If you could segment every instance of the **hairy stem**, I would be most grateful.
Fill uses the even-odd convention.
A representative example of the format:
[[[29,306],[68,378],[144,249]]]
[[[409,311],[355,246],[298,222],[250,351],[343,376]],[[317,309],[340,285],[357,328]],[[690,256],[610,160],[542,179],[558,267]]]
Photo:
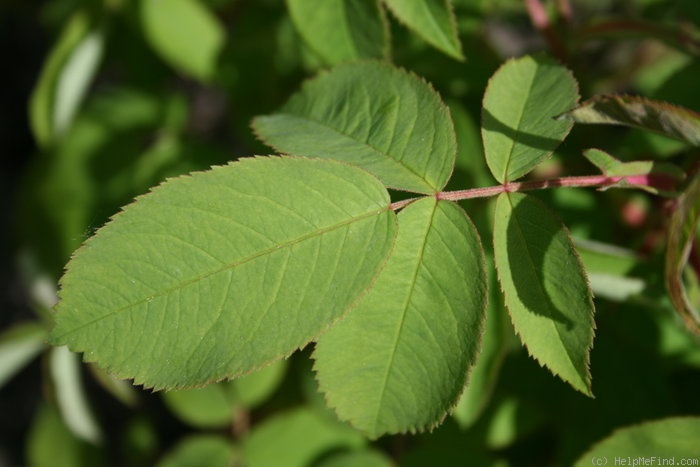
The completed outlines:
[[[597,187],[602,188],[625,182],[631,185],[639,185],[668,189],[668,178],[655,174],[641,174],[639,175],[615,176],[598,175],[565,177],[553,179],[518,182],[511,182],[494,186],[436,193],[435,197],[440,200],[446,200],[457,201],[467,199],[488,197],[497,195],[506,192],[520,192],[559,187]],[[389,206],[393,210],[400,209],[420,198],[412,198],[395,202]]]

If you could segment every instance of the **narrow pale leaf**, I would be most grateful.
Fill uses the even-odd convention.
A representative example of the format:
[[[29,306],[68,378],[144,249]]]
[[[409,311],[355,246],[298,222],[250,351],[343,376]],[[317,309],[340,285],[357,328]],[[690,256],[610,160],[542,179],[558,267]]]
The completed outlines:
[[[389,195],[379,181],[360,169],[339,162],[299,158],[257,157],[171,180],[129,205],[76,253],[63,278],[52,337],[53,344],[65,344],[121,377],[133,378],[137,384],[158,388],[190,387],[247,373],[284,356],[307,343],[345,313],[368,288],[384,262],[394,241],[396,216],[389,209]]]
[[[639,461],[639,465],[644,465],[643,459],[663,466],[662,461],[670,462],[675,459],[675,465],[679,465],[680,460],[691,462],[698,459],[698,441],[700,437],[700,417],[673,417],[640,424],[619,429],[593,447],[576,461],[575,467],[581,467],[593,465],[603,465],[604,460],[608,460],[608,465],[622,465],[616,462],[612,463],[617,459]],[[629,461],[629,465],[636,465]]]
[[[260,139],[280,152],[289,154],[342,160],[362,167],[374,174],[389,187],[421,193],[433,193],[441,190],[447,182],[452,172],[456,155],[456,140],[449,111],[438,95],[428,84],[411,74],[381,62],[362,62],[342,65],[309,81],[275,114],[254,118],[253,127]]]
[[[175,68],[195,78],[205,81],[211,80],[216,74],[219,56],[225,43],[225,30],[215,17],[202,2],[195,0],[168,0],[166,4],[160,0],[141,0],[139,13],[142,27],[146,37],[154,49],[167,62]]]
[[[585,101],[578,106],[565,112],[558,116],[558,120],[567,120],[585,124],[608,124],[629,126],[648,130],[698,146],[700,145],[700,114],[691,110],[664,102],[634,96],[622,95],[600,95]]]
[[[533,197],[518,193],[503,193],[497,199],[494,230],[494,255],[499,279],[515,330],[534,358],[576,389],[591,396],[591,379],[589,371],[589,354],[594,336],[593,305],[591,293],[584,270],[566,228],[540,201]]]
[[[3,332],[0,336],[0,388],[19,371],[39,354],[45,346],[44,342],[48,331],[38,322],[27,322],[25,323],[17,324]]]
[[[603,151],[596,149],[587,149],[583,154],[590,162],[600,169],[603,174],[611,178],[615,177],[621,179],[613,186],[620,188],[639,188],[654,194],[673,194],[677,184],[684,179],[684,172],[674,165],[653,161],[641,161],[623,162]]]
[[[479,351],[487,294],[483,252],[477,232],[461,208],[454,203],[425,198],[406,207],[399,215],[399,233],[394,251],[374,286],[350,315],[321,337],[314,352],[315,366],[320,388],[339,417],[374,438],[385,434],[428,429],[437,425],[455,405]]]
[[[461,44],[458,37],[456,21],[452,10],[452,6],[449,0],[384,0],[384,2],[399,20],[429,43],[443,52],[459,60],[464,60],[461,48]]]
[[[35,88],[30,99],[30,121],[35,138],[44,147],[68,129],[86,93],[102,57],[104,41],[103,33],[89,14],[84,11],[79,11],[67,23],[57,43],[47,59]]]
[[[683,279],[684,272],[692,248],[695,241],[696,226],[700,217],[700,176],[696,175],[678,199],[678,204],[669,224],[666,256],[665,263],[665,274],[666,286],[675,309],[683,319],[689,329],[696,333],[700,334],[700,313],[687,294]]]
[[[320,1],[296,0],[286,0],[289,12],[296,29],[310,48],[314,51],[327,63],[331,65],[360,58],[389,58],[389,34],[387,22],[377,0],[326,0]]]
[[[493,175],[501,183],[510,182],[526,174],[548,157],[566,136],[572,127],[572,122],[554,120],[554,117],[571,108],[578,100],[578,84],[567,69],[554,60],[543,55],[524,57],[506,62],[491,78],[484,97],[482,113],[482,135],[486,160]]]
[[[69,429],[76,437],[94,444],[101,443],[103,436],[94,413],[88,404],[80,373],[80,365],[79,356],[70,352],[65,346],[51,348],[49,355],[49,369],[53,388],[55,392],[54,396],[59,410],[64,421]]]

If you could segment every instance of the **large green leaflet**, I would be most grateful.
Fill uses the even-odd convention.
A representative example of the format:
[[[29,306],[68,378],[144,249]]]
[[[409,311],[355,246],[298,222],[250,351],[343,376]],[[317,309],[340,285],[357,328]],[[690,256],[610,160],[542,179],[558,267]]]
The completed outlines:
[[[77,252],[64,275],[51,338],[53,344],[65,344],[122,377],[133,378],[137,384],[158,388],[189,387],[250,372],[303,346],[345,313],[367,289],[385,261],[394,241],[397,220],[389,207],[389,195],[379,181],[360,169],[339,162],[300,158],[257,157],[169,181],[124,209]]]
[[[464,59],[459,41],[456,22],[450,1],[446,0],[383,0],[396,17],[432,45],[449,55],[460,60]]]
[[[297,30],[304,40],[326,63],[333,64],[360,58],[388,58],[389,50],[389,40],[388,25],[377,0],[323,0],[319,1],[297,0],[286,0],[289,12]]]
[[[374,438],[384,434],[420,430],[436,426],[456,403],[479,351],[487,297],[484,258],[478,234],[462,209],[454,203],[426,197],[406,207],[399,215],[399,233],[394,251],[372,289],[349,315],[320,338],[314,354],[319,387],[341,419],[348,420],[357,428]]]
[[[510,182],[526,174],[549,156],[570,131],[573,122],[554,120],[554,117],[573,107],[578,100],[578,85],[570,72],[556,61],[543,55],[534,55],[508,61],[491,78],[483,100],[482,119],[482,135],[486,160],[493,175],[501,183]]]
[[[362,167],[374,174],[389,187],[421,193],[439,192],[446,184],[452,172],[456,155],[456,140],[449,111],[435,91],[427,83],[412,75],[381,62],[361,62],[341,65],[309,81],[277,112],[271,115],[257,117],[253,123],[253,128],[262,140],[280,152],[289,154],[342,160]]]
[[[580,467],[593,465],[603,465],[605,459],[612,465],[622,465],[618,462],[612,463],[617,459],[627,461],[629,465],[635,465],[630,461],[638,461],[640,466],[646,464],[640,463],[646,459],[647,465],[681,465],[680,460],[688,462],[684,465],[695,465],[699,455],[698,448],[698,441],[700,437],[700,417],[674,417],[644,423],[619,429],[607,438],[594,446],[577,460],[575,466]],[[591,461],[599,461],[600,464]]]
[[[519,193],[503,193],[497,197],[494,231],[494,254],[499,279],[515,330],[533,357],[575,388],[587,395],[591,395],[589,364],[589,353],[594,337],[593,305],[592,296],[584,270],[565,227],[546,206],[533,197]]]

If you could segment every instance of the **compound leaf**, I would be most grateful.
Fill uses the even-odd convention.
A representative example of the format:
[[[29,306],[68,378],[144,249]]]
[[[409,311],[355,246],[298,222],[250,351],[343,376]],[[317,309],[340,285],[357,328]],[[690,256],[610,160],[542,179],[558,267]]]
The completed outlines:
[[[314,352],[315,368],[321,391],[325,393],[328,404],[335,409],[339,417],[374,438],[384,434],[420,430],[436,426],[455,405],[478,354],[485,312],[487,289],[483,252],[477,232],[461,208],[454,203],[425,198],[406,207],[399,215],[399,232],[393,253],[372,289],[360,302],[350,315],[321,337]]]
[[[554,150],[570,131],[573,122],[553,120],[556,116],[575,105],[578,100],[578,84],[569,71],[554,60],[543,55],[535,55],[507,61],[491,78],[484,96],[482,114],[482,135],[487,164],[495,178],[502,183],[510,182],[526,174],[551,155]]]
[[[589,355],[594,335],[593,307],[592,296],[583,267],[567,231],[563,224],[536,198],[519,193],[504,193],[497,197],[494,231],[494,254],[499,279],[513,324],[523,343],[534,358],[576,389],[591,396],[589,365]]]
[[[445,53],[459,60],[464,60],[457,32],[457,27],[451,3],[447,0],[385,0],[385,3],[399,20],[429,43]]]
[[[700,114],[688,109],[668,103],[635,96],[621,95],[600,95],[585,101],[578,106],[558,116],[558,120],[567,120],[585,124],[611,124],[635,127],[651,131],[698,146],[700,145]]]
[[[602,441],[595,445],[576,462],[575,467],[591,466],[593,460],[602,462],[606,460],[612,461],[618,459],[628,460],[655,459],[659,461],[678,459],[697,459],[698,453],[698,439],[700,439],[700,417],[673,417],[640,424],[619,429]]]
[[[382,9],[380,7],[377,0],[327,0],[312,2],[305,0],[286,0],[290,16],[297,30],[304,40],[326,63],[333,64],[360,58],[389,58],[389,38],[388,25]]]
[[[361,62],[340,65],[305,83],[301,91],[296,94],[275,114],[254,118],[253,128],[263,141],[281,153],[342,160],[362,167],[374,174],[389,187],[421,193],[435,193],[444,187],[452,172],[456,155],[456,139],[449,111],[435,91],[426,83],[413,75],[380,62]]]
[[[379,181],[360,169],[339,162],[297,158],[257,157],[166,182],[124,209],[75,254],[64,277],[51,338],[54,344],[65,344],[122,377],[135,379],[135,383],[157,388],[190,387],[246,373],[289,354],[315,337],[346,312],[368,288],[385,261],[394,242],[396,218],[389,208],[388,194]]]

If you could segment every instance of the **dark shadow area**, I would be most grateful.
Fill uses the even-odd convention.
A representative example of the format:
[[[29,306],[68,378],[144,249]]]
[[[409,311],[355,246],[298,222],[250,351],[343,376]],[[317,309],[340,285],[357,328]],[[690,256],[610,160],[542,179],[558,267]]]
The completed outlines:
[[[532,312],[565,325],[567,329],[571,329],[575,324],[561,311],[561,304],[555,304],[545,287],[544,267],[545,256],[555,238],[563,229],[562,223],[557,223],[553,213],[549,218],[542,216],[542,211],[549,209],[539,205],[539,201],[528,195],[515,205],[507,229],[509,266],[518,297],[527,308]],[[533,271],[537,275],[533,278]]]
[[[537,149],[545,151],[552,151],[561,143],[561,139],[550,138],[530,133],[525,133],[509,126],[499,120],[490,112],[485,107],[482,111],[482,118],[481,123],[483,129],[502,134],[519,143]]]

